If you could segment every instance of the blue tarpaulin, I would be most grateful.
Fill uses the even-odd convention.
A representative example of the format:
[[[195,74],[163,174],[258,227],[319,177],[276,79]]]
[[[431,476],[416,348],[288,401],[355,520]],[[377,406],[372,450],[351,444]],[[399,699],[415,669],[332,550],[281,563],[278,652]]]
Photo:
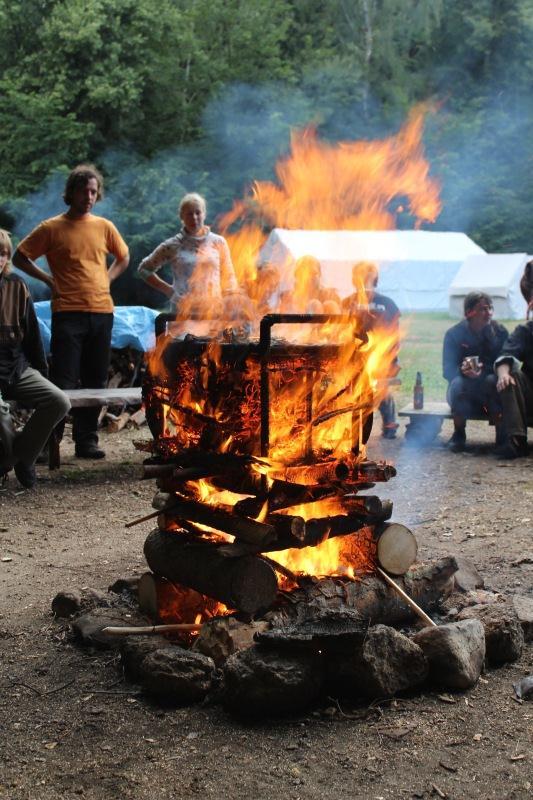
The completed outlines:
[[[146,351],[153,348],[155,344],[154,321],[160,312],[143,306],[116,306],[114,312],[114,320],[111,347],[119,349],[129,346],[140,351]],[[50,354],[51,322],[51,306],[49,301],[42,301],[34,303],[41,335],[46,353]]]

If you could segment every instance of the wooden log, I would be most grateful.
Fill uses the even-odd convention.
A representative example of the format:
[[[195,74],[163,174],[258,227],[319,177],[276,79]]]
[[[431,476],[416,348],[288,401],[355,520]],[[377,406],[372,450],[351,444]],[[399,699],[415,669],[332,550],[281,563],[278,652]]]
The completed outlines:
[[[144,407],[139,409],[130,415],[130,421],[135,428],[138,429],[146,423],[146,415]]]
[[[386,482],[397,475],[395,467],[384,462],[377,462],[366,460],[355,464],[352,471],[352,479],[371,482]]]
[[[109,433],[116,433],[123,429],[126,425],[130,419],[131,414],[127,411],[123,411],[117,416],[113,415],[108,412],[106,417],[109,421],[107,425],[107,429]]]
[[[241,540],[254,544],[266,545],[270,542],[275,540],[276,534],[274,527],[270,524],[258,522],[252,519],[240,517],[228,511],[196,501],[180,499],[176,496],[160,492],[154,496],[152,503],[153,507],[168,514],[177,519],[201,524],[232,535]]]
[[[380,576],[368,574],[355,581],[341,578],[329,577],[318,579],[309,579],[306,585],[292,591],[287,597],[281,596],[278,608],[272,612],[273,618],[281,623],[300,617],[303,607],[338,609],[349,608],[357,610],[364,620],[368,620],[373,624],[384,624],[395,625],[414,620],[415,614],[407,603]],[[394,581],[410,598],[427,613],[453,591],[453,576],[457,569],[457,563],[453,557],[447,557],[428,564],[416,564],[402,577]]]
[[[350,467],[348,463],[342,460],[332,461],[308,465],[304,465],[288,466],[273,472],[273,476],[284,481],[297,483],[307,485],[330,483],[336,481],[347,479],[350,474]]]
[[[406,526],[396,523],[386,523],[381,529],[377,545],[377,560],[386,572],[396,576],[405,574],[416,560],[418,546],[415,536]]]
[[[144,547],[144,553],[149,567],[155,574],[214,598],[224,603],[228,607],[253,616],[262,610],[268,609],[274,601],[277,591],[277,582],[274,570],[268,563],[259,557],[251,556],[230,559],[219,554],[219,546],[207,543],[197,544],[181,544],[178,535],[154,529],[147,537]]]

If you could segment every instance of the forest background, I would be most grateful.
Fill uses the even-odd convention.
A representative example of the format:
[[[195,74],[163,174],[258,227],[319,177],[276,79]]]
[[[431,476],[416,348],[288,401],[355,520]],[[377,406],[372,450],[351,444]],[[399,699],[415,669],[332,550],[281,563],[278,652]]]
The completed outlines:
[[[105,173],[107,195],[98,212],[112,218],[128,241],[134,264],[177,228],[176,205],[184,191],[198,190],[208,198],[209,222],[228,209],[252,181],[273,179],[276,160],[289,150],[291,130],[312,124],[327,141],[382,138],[396,132],[415,103],[430,100],[438,109],[427,117],[424,144],[432,173],[442,184],[443,211],[430,230],[462,230],[491,252],[527,252],[531,250],[533,138],[529,135],[533,121],[533,0],[154,0],[0,0],[0,159],[0,226],[11,229],[16,241],[44,217],[61,212],[64,176],[72,165],[89,159]],[[158,304],[131,272],[113,287],[117,302]],[[413,228],[414,221],[406,210],[397,217],[398,228]]]

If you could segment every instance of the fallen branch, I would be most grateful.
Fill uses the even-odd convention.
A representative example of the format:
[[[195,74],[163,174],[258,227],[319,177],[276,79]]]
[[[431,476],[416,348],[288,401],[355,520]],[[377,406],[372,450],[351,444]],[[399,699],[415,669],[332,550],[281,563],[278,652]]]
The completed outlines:
[[[122,627],[108,626],[103,628],[101,632],[107,635],[125,636],[132,635],[144,635],[170,633],[185,632],[194,632],[198,631],[202,628],[202,624],[174,623],[176,624],[165,624],[149,626],[130,626]]]

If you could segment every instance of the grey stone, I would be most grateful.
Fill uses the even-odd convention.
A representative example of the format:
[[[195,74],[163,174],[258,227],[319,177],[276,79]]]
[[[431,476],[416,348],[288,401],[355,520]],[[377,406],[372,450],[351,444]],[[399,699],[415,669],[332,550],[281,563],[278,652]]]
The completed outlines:
[[[80,612],[82,605],[82,599],[80,593],[73,591],[61,591],[53,598],[51,606],[54,616],[58,618],[68,618],[75,615]]]
[[[174,645],[159,649],[145,656],[139,667],[139,675],[141,684],[145,692],[163,702],[175,705],[186,705],[201,701],[211,689],[215,668],[214,661],[200,653],[195,653]]]
[[[324,667],[322,658],[315,653],[280,652],[256,645],[229,657],[224,666],[224,686],[222,698],[225,706],[238,716],[247,717],[276,716],[304,711],[318,699],[323,685]]]
[[[512,599],[512,604],[515,612],[522,627],[524,635],[525,642],[533,641],[533,597],[522,595],[515,595]]]
[[[481,673],[485,657],[485,637],[483,625],[476,619],[468,619],[439,626],[424,628],[413,636],[413,640],[421,647],[429,663],[429,678],[433,683],[443,687],[454,689],[467,689],[475,685]]]
[[[127,677],[134,681],[139,682],[141,679],[141,665],[147,655],[170,646],[170,642],[162,636],[156,635],[150,635],[146,636],[131,636],[123,637],[123,641],[120,646],[121,660]]]
[[[478,589],[484,589],[484,579],[477,570],[474,564],[470,560],[460,557],[456,558],[458,569],[454,576],[455,589],[462,592],[466,592]]]
[[[349,654],[339,654],[328,659],[328,692],[339,698],[370,698],[387,697],[419,685],[426,679],[428,672],[428,664],[420,647],[395,629],[384,625],[377,625],[370,628],[363,642]]]
[[[484,628],[486,643],[486,657],[490,665],[496,666],[517,660],[521,655],[524,644],[524,633],[516,612],[510,604],[498,603],[490,605],[474,606],[463,610],[459,615],[459,619],[479,619]]]
[[[125,577],[119,578],[112,584],[108,587],[108,591],[117,594],[121,594],[125,592],[136,595],[137,593],[140,576],[133,576],[129,577]]]
[[[113,626],[118,626],[122,627],[125,625],[124,618],[118,615],[114,615],[107,609],[96,608],[89,613],[84,614],[73,621],[71,625],[75,638],[84,645],[96,647],[102,649],[109,649],[119,647],[123,641],[123,637],[115,635],[109,635],[102,632],[105,627]]]
[[[211,657],[217,666],[221,666],[231,654],[249,648],[253,643],[255,634],[267,630],[268,622],[261,621],[248,623],[243,623],[231,616],[214,618],[203,624],[201,629],[193,644],[192,650]]]

